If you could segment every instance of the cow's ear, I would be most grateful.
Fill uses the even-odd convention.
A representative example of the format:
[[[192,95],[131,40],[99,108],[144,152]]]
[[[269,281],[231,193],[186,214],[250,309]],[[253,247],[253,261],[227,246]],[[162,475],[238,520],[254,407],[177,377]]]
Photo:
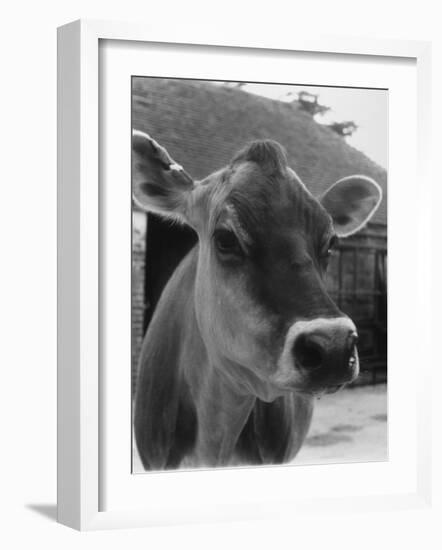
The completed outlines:
[[[194,187],[194,181],[184,170],[181,166],[172,159],[165,148],[160,145],[148,135],[134,129],[132,139],[132,183],[133,199],[138,206],[145,210],[154,212],[181,221],[187,221],[187,215],[191,194]]]
[[[382,199],[382,191],[379,185],[371,179],[364,176],[352,176],[341,179],[330,187],[319,200],[322,205],[332,217],[336,234],[341,237],[346,237],[360,230],[368,221],[377,209]]]

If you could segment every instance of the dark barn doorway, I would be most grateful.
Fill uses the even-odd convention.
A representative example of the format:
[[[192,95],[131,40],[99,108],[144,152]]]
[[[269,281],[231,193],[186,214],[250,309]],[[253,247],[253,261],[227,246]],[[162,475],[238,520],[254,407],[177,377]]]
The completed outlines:
[[[167,282],[180,262],[197,242],[197,235],[190,227],[167,221],[154,213],[148,213],[147,218],[145,264],[145,310],[143,327],[145,332],[149,324],[158,301]]]

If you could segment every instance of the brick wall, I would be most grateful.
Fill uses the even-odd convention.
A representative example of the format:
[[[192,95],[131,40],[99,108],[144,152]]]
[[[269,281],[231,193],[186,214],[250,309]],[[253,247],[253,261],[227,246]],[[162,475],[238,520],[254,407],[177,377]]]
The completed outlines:
[[[136,380],[137,366],[139,355],[144,334],[143,329],[145,305],[144,294],[145,272],[146,221],[147,223],[147,217],[145,213],[134,210],[132,216],[132,317],[131,350],[132,356],[131,360],[132,368],[132,385],[134,390]]]

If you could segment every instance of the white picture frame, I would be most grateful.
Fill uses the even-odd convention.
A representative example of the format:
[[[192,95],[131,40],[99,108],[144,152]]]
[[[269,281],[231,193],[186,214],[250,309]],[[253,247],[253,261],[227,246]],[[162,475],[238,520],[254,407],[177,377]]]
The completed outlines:
[[[430,43],[337,37],[283,37],[268,44],[264,37],[239,37],[226,43],[221,34],[206,36],[203,28],[197,36],[188,36],[185,30],[170,37],[165,30],[154,31],[138,24],[95,21],[76,21],[60,28],[58,32],[58,425],[58,522],[82,530],[173,524],[289,516],[295,513],[313,513],[332,507],[338,513],[427,506],[431,500],[430,403],[426,390],[430,385],[430,360],[423,365],[414,385],[416,404],[413,420],[414,434],[413,478],[408,484],[405,473],[396,488],[364,494],[352,494],[351,481],[344,494],[331,487],[328,493],[292,498],[281,489],[269,495],[253,495],[247,500],[228,494],[218,501],[199,490],[174,504],[147,496],[144,506],[129,506],[126,501],[104,510],[101,486],[104,481],[103,462],[102,401],[107,398],[101,380],[103,366],[100,348],[102,290],[100,283],[102,275],[100,213],[101,207],[99,161],[99,115],[101,111],[99,88],[100,41],[125,41],[126,47],[141,43],[173,45],[177,48],[229,48],[229,54],[260,51],[282,56],[291,51],[336,56],[371,56],[391,60],[410,59],[416,65],[417,109],[416,159],[419,185],[416,191],[417,232],[412,238],[421,244],[416,269],[416,314],[420,314],[419,349],[429,343],[431,332],[429,312],[431,308],[430,296],[431,260],[430,250],[431,236],[425,205],[431,203],[431,187],[428,174],[430,103],[429,99]],[[169,492],[179,484],[182,493],[188,490],[183,473],[145,475],[143,482]],[[247,477],[249,483],[257,484],[257,470],[216,473],[218,484]],[[211,484],[215,476],[214,472],[197,472],[200,481],[193,477],[190,486]],[[290,470],[281,468],[274,473],[283,486]],[[334,470],[316,470],[318,476],[341,475],[338,465]],[[392,384],[399,383],[393,376]]]

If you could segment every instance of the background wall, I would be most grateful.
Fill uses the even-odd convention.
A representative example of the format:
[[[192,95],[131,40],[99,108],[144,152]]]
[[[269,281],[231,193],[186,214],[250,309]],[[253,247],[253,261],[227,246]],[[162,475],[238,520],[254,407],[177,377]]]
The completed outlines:
[[[2,491],[0,544],[5,548],[94,548],[98,546],[135,548],[267,548],[271,547],[338,548],[438,548],[441,543],[439,521],[442,505],[440,465],[442,461],[440,424],[436,420],[442,418],[439,384],[433,384],[434,424],[435,501],[433,510],[399,512],[367,517],[363,515],[293,518],[291,525],[276,522],[79,534],[47,520],[55,515],[56,351],[56,57],[56,26],[80,17],[145,21],[147,25],[167,26],[168,30],[184,25],[191,29],[222,29],[227,38],[232,29],[254,35],[265,34],[268,40],[283,33],[290,35],[310,27],[314,34],[344,34],[434,40],[433,120],[435,157],[439,159],[442,85],[442,41],[438,3],[428,0],[400,2],[339,0],[294,3],[275,0],[269,4],[260,4],[253,0],[226,0],[217,3],[192,0],[162,3],[145,1],[81,0],[55,3],[48,0],[35,2],[17,0],[2,7],[1,56],[2,77],[0,109],[1,133],[0,194],[1,276],[0,293],[1,328],[0,363],[1,368],[0,405],[2,424],[0,483]],[[434,288],[434,327],[441,326],[436,315],[442,305],[440,288]],[[435,281],[442,280],[440,254],[435,254]],[[441,197],[440,187],[436,188],[438,200],[433,202],[434,214]],[[436,214],[433,221],[435,234],[441,234]],[[434,171],[435,185],[441,177]]]

